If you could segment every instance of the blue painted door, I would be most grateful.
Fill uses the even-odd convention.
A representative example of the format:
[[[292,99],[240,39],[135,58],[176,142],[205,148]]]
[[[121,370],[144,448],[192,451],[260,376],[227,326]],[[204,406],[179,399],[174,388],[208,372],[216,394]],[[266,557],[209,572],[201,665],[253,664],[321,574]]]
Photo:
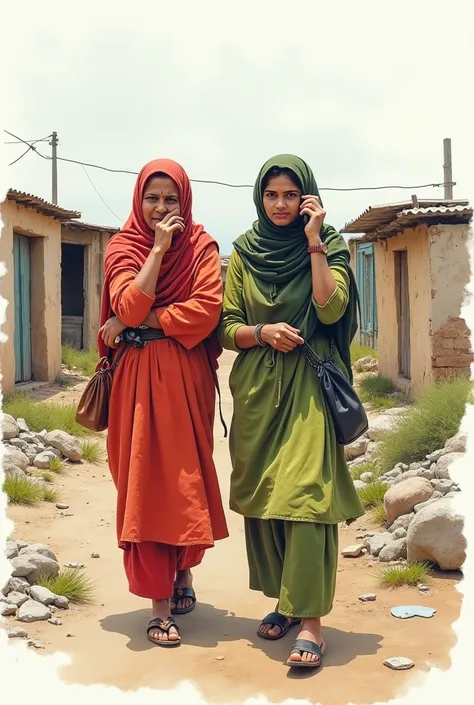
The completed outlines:
[[[29,238],[15,233],[13,253],[14,265],[14,312],[15,316],[14,331],[15,371],[15,382],[18,383],[30,381],[32,377],[31,328],[31,315],[30,302],[31,290],[30,285],[31,279],[30,275],[31,271],[30,244]]]
[[[360,328],[361,334],[366,338],[375,342],[377,331],[377,310],[376,299],[375,276],[374,248],[372,243],[361,243],[357,245],[356,274],[360,298],[361,313]]]

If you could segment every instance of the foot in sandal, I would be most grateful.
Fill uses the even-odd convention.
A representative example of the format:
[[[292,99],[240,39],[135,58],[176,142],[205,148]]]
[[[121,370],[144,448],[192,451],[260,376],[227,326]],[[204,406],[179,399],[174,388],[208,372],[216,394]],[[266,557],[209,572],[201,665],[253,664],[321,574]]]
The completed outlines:
[[[174,594],[170,601],[170,611],[172,615],[181,615],[186,614],[192,611],[196,604],[196,596],[193,587],[193,577],[190,569],[177,572],[174,588]]]
[[[264,639],[271,640],[276,640],[281,638],[286,635],[290,627],[294,626],[300,623],[300,619],[285,616],[276,611],[269,614],[263,619],[257,632],[258,636]]]
[[[317,668],[321,666],[323,657],[326,647],[321,635],[321,623],[319,618],[317,619],[304,619],[298,636],[294,643],[289,655],[287,662],[287,666],[296,667]]]
[[[170,615],[169,600],[153,600],[153,618],[150,622],[147,628],[147,636],[149,640],[157,645],[165,647],[179,646],[181,641],[178,627]]]

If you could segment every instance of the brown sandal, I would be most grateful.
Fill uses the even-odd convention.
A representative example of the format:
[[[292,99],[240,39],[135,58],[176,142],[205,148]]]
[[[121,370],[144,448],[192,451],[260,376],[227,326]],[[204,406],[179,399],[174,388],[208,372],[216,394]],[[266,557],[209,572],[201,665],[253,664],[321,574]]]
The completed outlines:
[[[178,626],[172,617],[164,620],[158,617],[152,619],[149,623],[147,629],[147,638],[155,645],[168,648],[177,647],[181,645],[181,640]],[[161,640],[154,639],[150,636],[150,632],[158,630],[164,634],[169,635],[171,628],[175,628],[178,634],[178,639],[170,640],[171,639]]]

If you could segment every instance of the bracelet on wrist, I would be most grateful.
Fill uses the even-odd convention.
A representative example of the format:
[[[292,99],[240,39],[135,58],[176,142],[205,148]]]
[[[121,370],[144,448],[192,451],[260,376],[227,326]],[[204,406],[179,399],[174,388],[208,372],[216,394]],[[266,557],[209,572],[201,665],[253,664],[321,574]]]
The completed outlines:
[[[265,324],[258,324],[255,328],[254,332],[254,336],[257,342],[260,347],[266,347],[267,344],[264,342],[261,336],[261,332]]]

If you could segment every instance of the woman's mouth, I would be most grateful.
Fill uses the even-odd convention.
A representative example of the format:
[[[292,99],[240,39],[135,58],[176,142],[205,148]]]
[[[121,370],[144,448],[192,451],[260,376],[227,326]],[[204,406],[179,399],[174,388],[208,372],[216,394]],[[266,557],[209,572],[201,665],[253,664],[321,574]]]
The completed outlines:
[[[280,219],[284,219],[289,217],[289,213],[274,213],[275,217]]]

